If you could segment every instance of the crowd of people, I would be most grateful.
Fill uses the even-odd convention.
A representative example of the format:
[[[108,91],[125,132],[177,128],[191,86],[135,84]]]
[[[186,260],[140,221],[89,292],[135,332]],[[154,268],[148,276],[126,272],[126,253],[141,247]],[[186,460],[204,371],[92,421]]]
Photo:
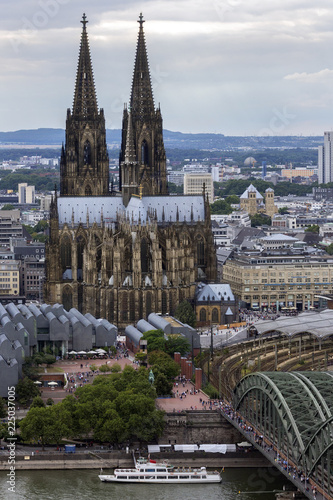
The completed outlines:
[[[275,462],[292,477],[294,481],[298,479],[304,487],[305,491],[310,491],[311,488],[314,500],[317,498],[317,487],[301,469],[292,464],[276,450],[272,443],[260,433],[242,417],[234,409],[231,403],[227,401],[219,401],[219,409],[232,420],[236,422],[240,429],[242,429],[253,441],[264,449],[267,453],[273,453]]]

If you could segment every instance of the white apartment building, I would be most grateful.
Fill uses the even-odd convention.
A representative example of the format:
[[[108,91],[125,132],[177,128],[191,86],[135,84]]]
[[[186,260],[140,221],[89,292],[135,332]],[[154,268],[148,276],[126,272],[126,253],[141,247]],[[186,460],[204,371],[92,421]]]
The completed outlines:
[[[324,132],[324,144],[318,147],[318,178],[319,184],[325,184],[333,181],[333,132]]]
[[[208,195],[208,199],[210,204],[214,202],[214,188],[212,174],[210,173],[186,173],[184,176],[184,194],[189,195],[202,194],[203,190],[203,186],[205,185],[205,190]]]
[[[18,184],[18,198],[19,204],[34,204],[35,202],[35,186],[30,186],[29,187],[27,183],[22,183]]]

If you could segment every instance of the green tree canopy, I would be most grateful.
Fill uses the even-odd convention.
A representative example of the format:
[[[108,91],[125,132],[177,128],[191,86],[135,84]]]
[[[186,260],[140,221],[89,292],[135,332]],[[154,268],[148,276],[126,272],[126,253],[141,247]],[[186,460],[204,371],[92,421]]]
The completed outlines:
[[[178,376],[180,372],[180,368],[178,364],[174,361],[170,355],[165,352],[159,351],[152,351],[148,356],[148,363],[152,368],[157,367],[164,373],[168,380],[173,380],[177,376]]]
[[[175,317],[180,320],[179,321],[195,328],[196,324],[196,318],[195,313],[192,307],[188,301],[185,300],[180,303],[176,309],[175,313]]]
[[[227,197],[225,201],[229,204],[231,205],[232,204],[238,204],[240,203],[240,199],[239,196],[235,195],[231,195],[227,196]]]
[[[289,213],[289,211],[288,207],[282,207],[278,209],[279,214],[284,215]]]
[[[325,246],[325,250],[329,255],[333,255],[333,243],[329,244],[326,248]]]
[[[315,225],[309,225],[305,230],[305,232],[310,232],[314,233],[319,234],[319,225],[313,224]]]
[[[178,352],[183,356],[191,350],[191,347],[189,341],[183,336],[179,334],[174,334],[172,335],[168,335],[168,338],[165,345],[165,349],[168,354],[173,357],[174,353]]]
[[[218,200],[216,201],[210,205],[211,213],[212,214],[229,214],[234,210],[226,200]]]
[[[35,396],[39,396],[40,392],[36,384],[30,379],[26,377],[22,378],[24,379],[19,380],[19,381],[16,387],[16,395],[19,402],[24,406],[26,406]]]
[[[147,340],[147,349],[148,353],[152,351],[159,350],[163,351],[164,349],[165,351],[165,345],[166,341],[164,337],[164,333],[162,329],[159,329],[155,330],[150,330],[144,333],[142,337],[143,340]]]
[[[32,408],[41,408],[45,407],[45,405],[43,399],[42,400],[41,396],[35,396],[30,406],[30,410]]]
[[[150,385],[148,378],[148,371],[142,367],[137,370],[127,365],[121,373],[99,376],[95,378],[93,384],[88,384],[77,389],[75,396],[69,395],[62,402],[51,406],[40,408],[32,408],[21,422],[21,436],[26,441],[37,440],[43,445],[60,443],[62,438],[77,438],[90,435],[96,440],[118,443],[130,440],[150,441],[159,437],[163,430],[164,424],[163,413],[155,407],[156,389]],[[159,384],[163,382],[162,376]]]
[[[257,214],[250,216],[251,222],[251,227],[255,227],[265,225],[271,226],[271,217],[268,216],[263,214],[257,213],[259,214]]]
[[[6,405],[5,401],[1,396],[0,399],[0,418],[5,418],[7,416]]]

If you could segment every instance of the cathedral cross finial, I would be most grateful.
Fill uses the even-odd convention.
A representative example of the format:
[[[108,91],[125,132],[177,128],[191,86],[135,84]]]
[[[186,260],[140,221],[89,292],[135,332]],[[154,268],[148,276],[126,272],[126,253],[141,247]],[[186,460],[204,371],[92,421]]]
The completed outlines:
[[[87,14],[83,13],[82,20],[80,21],[83,25],[83,29],[87,28],[86,27],[86,23],[87,25],[88,21],[86,17],[86,15]]]
[[[137,21],[140,25],[140,29],[141,28],[143,27],[143,23],[146,21],[143,20],[143,16],[142,13],[140,13],[139,18],[139,20]]]

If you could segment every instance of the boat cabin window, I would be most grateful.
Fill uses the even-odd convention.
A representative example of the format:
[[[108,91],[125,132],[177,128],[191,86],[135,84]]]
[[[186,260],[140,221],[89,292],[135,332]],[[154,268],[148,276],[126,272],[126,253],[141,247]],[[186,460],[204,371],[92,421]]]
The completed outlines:
[[[166,469],[164,468],[157,468],[156,471],[159,472],[166,472]]]

